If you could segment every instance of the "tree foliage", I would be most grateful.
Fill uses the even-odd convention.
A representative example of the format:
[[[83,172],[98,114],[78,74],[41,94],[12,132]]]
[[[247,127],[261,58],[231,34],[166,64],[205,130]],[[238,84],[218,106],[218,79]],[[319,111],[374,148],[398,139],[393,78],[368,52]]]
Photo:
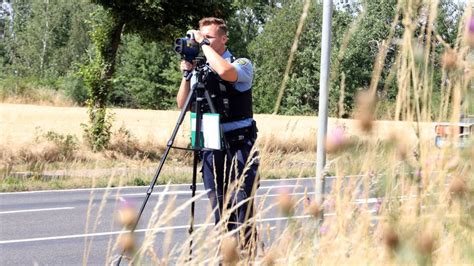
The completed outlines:
[[[274,16],[266,23],[262,33],[258,35],[250,45],[251,57],[254,61],[256,68],[256,72],[254,84],[255,106],[257,112],[271,112],[274,108],[276,92],[280,86],[288,59],[303,6],[303,1],[288,1],[279,7],[275,7],[273,12]],[[322,6],[313,1],[300,38],[298,48],[295,55],[282,103],[281,112],[287,114],[304,114],[313,113],[317,110],[318,100],[320,57],[320,49],[322,18]],[[333,21],[333,47],[332,58],[338,52],[337,48],[343,36],[344,31],[352,18],[348,13],[335,11]]]
[[[343,100],[345,110],[350,111],[354,106],[354,102],[356,93],[361,90],[368,89],[373,75],[374,63],[384,41],[388,42],[388,52],[377,88],[380,91],[384,87],[386,78],[393,62],[397,47],[394,40],[401,36],[397,34],[393,40],[387,40],[390,30],[391,25],[397,15],[397,0],[382,0],[380,1],[364,1],[359,15],[363,16],[356,30],[351,37],[348,43],[347,48],[343,53],[342,58],[338,58],[337,67],[337,73],[335,73],[334,85],[331,93],[333,97],[333,104],[340,96],[340,85],[342,81],[342,76],[345,75],[345,92]],[[330,108],[335,111],[337,108],[334,103]],[[399,31],[401,29],[399,24]]]
[[[92,2],[101,5],[117,19],[125,24],[124,33],[136,33],[145,40],[150,41],[163,41],[170,43],[178,34],[182,34],[184,30],[191,26],[195,26],[201,17],[210,16],[214,16],[226,18],[230,15],[233,10],[232,2],[228,0],[222,1],[203,1],[185,0],[181,1],[165,0],[150,0],[146,1],[140,0],[92,0]]]
[[[110,137],[110,129],[107,125],[112,123],[107,119],[106,106],[111,91],[113,87],[112,78],[115,72],[116,56],[121,40],[122,33],[137,33],[143,40],[166,41],[170,43],[176,32],[181,31],[204,16],[216,16],[225,17],[229,14],[231,9],[227,6],[228,2],[205,1],[199,2],[190,0],[182,1],[151,0],[147,1],[135,0],[126,1],[122,0],[113,1],[107,0],[93,0],[94,3],[101,5],[104,9],[95,11],[92,22],[91,37],[95,46],[95,58],[82,69],[89,92],[89,120],[90,124],[86,131],[87,138],[94,150],[103,149],[107,144]]]
[[[196,28],[199,18],[213,15],[225,18],[229,27],[229,48],[237,57],[249,57],[255,65],[254,96],[255,112],[273,112],[275,97],[281,84],[303,5],[304,0],[228,0],[224,1],[118,0],[69,1],[63,0],[36,1],[30,0],[14,0],[13,4],[15,16],[13,32],[5,32],[4,38],[0,38],[0,78],[11,80],[28,79],[55,89],[63,89],[80,104],[84,104],[87,97],[90,110],[90,120],[102,124],[88,133],[101,135],[100,147],[106,145],[108,138],[107,106],[160,109],[175,108],[175,95],[180,81],[179,59],[172,51],[171,43],[174,38],[183,36],[188,29]],[[334,10],[333,15],[331,67],[330,115],[339,115],[339,99],[343,97],[343,108],[350,116],[356,92],[368,88],[373,74],[374,60],[379,52],[382,41],[386,40],[396,11],[397,0],[385,0],[377,1],[361,0],[361,10]],[[283,114],[314,114],[318,109],[320,51],[322,8],[320,1],[313,1],[293,61],[280,110]],[[434,24],[431,39],[433,47],[428,75],[432,76],[434,97],[442,91],[443,77],[440,57],[447,47],[456,48],[463,5],[451,0],[440,0],[437,18]],[[377,87],[380,99],[388,103],[393,102],[397,94],[397,73],[388,81],[389,72],[396,71],[398,45],[405,27],[402,21],[408,15],[416,25],[412,36],[414,44],[426,45],[423,2],[413,1],[413,11],[408,12],[408,5],[401,5],[403,11],[398,14],[399,21]],[[358,25],[353,32],[348,33],[351,24],[357,21]],[[348,46],[341,50],[343,39]],[[344,84],[344,98],[340,93]],[[72,75],[79,70],[81,76]]]
[[[112,91],[109,99],[111,104],[130,108],[165,109],[172,109],[175,105],[175,98],[179,85],[181,74],[178,69],[179,63],[179,57],[171,50],[169,45],[163,45],[162,43],[152,42],[143,43],[139,37],[135,35],[129,35],[124,38],[123,43],[123,47],[118,55],[117,68],[117,72],[114,81],[114,90]]]
[[[15,11],[14,32],[8,34],[5,44],[8,48],[7,58],[4,57],[5,62],[5,66],[8,66],[7,71],[12,71],[16,75],[21,77],[32,76],[43,78],[57,78],[66,75],[68,71],[72,68],[72,62],[77,62],[83,57],[89,44],[87,36],[87,27],[84,22],[83,18],[90,12],[91,6],[81,2],[60,0],[36,1],[19,0],[13,2],[13,7]]]
[[[271,19],[273,11],[276,6],[276,2],[267,0],[234,0],[234,13],[228,18],[227,23],[229,30],[229,38],[228,47],[236,57],[243,57],[250,58],[249,45],[258,35],[260,30],[264,27],[265,23]]]

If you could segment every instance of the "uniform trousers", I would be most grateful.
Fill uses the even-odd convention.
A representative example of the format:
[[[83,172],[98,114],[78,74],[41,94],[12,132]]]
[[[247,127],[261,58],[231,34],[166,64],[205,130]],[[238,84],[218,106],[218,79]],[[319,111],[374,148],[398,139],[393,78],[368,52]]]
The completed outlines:
[[[255,140],[245,139],[236,143],[230,143],[230,152],[231,158],[228,158],[228,153],[224,150],[203,151],[202,156],[202,170],[204,186],[206,190],[213,209],[216,224],[220,222],[225,208],[229,210],[235,207],[234,211],[230,212],[229,220],[227,222],[227,230],[231,231],[244,224],[239,233],[243,233],[244,239],[239,238],[242,246],[249,244],[251,239],[256,237],[256,230],[252,234],[253,223],[247,224],[248,219],[252,218],[254,213],[254,198],[248,199],[255,194],[259,184],[257,173],[259,164],[258,159],[258,152],[252,150]],[[240,204],[242,205],[234,207]]]

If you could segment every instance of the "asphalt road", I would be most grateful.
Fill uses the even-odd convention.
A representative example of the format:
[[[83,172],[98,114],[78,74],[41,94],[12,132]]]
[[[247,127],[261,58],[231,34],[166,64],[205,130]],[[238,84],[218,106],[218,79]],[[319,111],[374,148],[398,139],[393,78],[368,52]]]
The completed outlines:
[[[86,189],[5,193],[0,193],[0,265],[80,265],[84,263],[88,265],[103,265],[107,263],[107,248],[115,242],[122,229],[116,219],[116,211],[118,206],[125,201],[137,208],[141,205],[148,187],[126,187],[127,188],[97,189]],[[273,228],[284,227],[286,219],[274,205],[281,189],[289,191],[297,198],[303,197],[306,189],[310,197],[314,192],[314,179],[286,179],[282,180],[262,180],[257,196],[257,202],[265,196],[264,207],[269,207],[269,211],[264,213],[258,223],[270,224]],[[137,237],[143,236],[147,229],[147,222],[160,197],[164,200],[163,206],[167,206],[167,201],[175,200],[174,206],[179,206],[190,199],[190,194],[189,184],[168,186],[168,192],[165,186],[156,186],[137,229]],[[163,239],[169,230],[173,231],[173,245],[181,245],[188,236],[189,221],[190,213],[189,208],[185,208],[172,222],[161,228],[157,235],[156,245],[162,244]],[[195,223],[196,227],[205,227],[212,231],[212,224],[207,221],[211,210],[202,184],[198,184],[197,193],[204,195],[196,203]],[[301,212],[296,212],[297,219],[310,219]],[[330,178],[326,182],[327,192],[332,183]],[[84,255],[85,246],[90,250],[90,254]],[[277,235],[279,230],[273,230]]]

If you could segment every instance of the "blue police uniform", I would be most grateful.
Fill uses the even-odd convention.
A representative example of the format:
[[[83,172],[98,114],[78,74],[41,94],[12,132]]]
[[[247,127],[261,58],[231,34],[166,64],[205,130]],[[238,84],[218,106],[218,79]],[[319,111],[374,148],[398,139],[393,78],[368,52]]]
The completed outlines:
[[[251,152],[256,139],[256,127],[252,116],[251,105],[251,91],[253,76],[253,67],[251,61],[245,58],[240,58],[235,60],[230,52],[226,50],[222,57],[227,60],[234,66],[237,71],[238,77],[236,83],[229,83],[231,88],[229,93],[230,102],[235,101],[229,105],[234,109],[251,109],[239,113],[239,110],[233,110],[230,118],[226,119],[222,119],[222,126],[226,139],[229,143],[230,147],[230,154],[232,158],[227,158],[227,152],[216,150],[202,152],[202,170],[204,186],[208,192],[208,196],[213,207],[216,225],[220,220],[224,208],[230,209],[238,203],[247,200],[244,204],[240,205],[231,215],[228,222],[228,231],[233,230],[253,217],[254,208],[253,204],[253,200],[248,201],[247,199],[254,194],[258,187],[257,172],[259,163],[257,152]],[[245,226],[244,231],[245,239],[243,245],[247,244],[252,237],[255,237],[251,226]],[[190,85],[193,86],[197,81],[195,75],[193,74]],[[239,101],[245,101],[248,106],[239,108]],[[224,107],[218,108],[218,112],[225,113]],[[235,182],[241,184],[236,188]],[[250,104],[248,98],[250,94]],[[228,202],[227,206],[223,205]]]

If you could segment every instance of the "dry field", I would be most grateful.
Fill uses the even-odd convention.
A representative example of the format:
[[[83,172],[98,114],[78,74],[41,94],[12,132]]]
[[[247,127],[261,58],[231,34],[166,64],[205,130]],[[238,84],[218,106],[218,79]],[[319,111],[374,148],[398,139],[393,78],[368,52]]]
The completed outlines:
[[[32,142],[40,131],[53,131],[60,134],[71,134],[81,139],[83,130],[79,124],[87,122],[87,108],[73,107],[59,107],[40,105],[12,104],[0,104],[0,129],[1,135],[0,144],[12,148],[19,147]],[[114,122],[113,131],[121,127],[125,128],[141,141],[151,140],[155,142],[161,142],[165,144],[169,138],[178,118],[179,111],[134,110],[130,109],[112,109],[111,111],[114,115]],[[314,146],[316,142],[318,120],[317,117],[305,116],[256,115],[255,118],[258,124],[259,132],[259,137],[265,140],[270,138],[272,143],[284,142],[288,145],[299,143]],[[375,137],[379,139],[385,139],[396,133],[401,133],[406,137],[406,141],[412,143],[417,141],[416,130],[416,124],[402,121],[376,121],[371,137]],[[363,135],[356,120],[329,118],[328,133],[336,126],[344,127],[348,135]],[[181,144],[189,142],[189,117],[186,117],[176,141]],[[421,138],[434,138],[434,123],[421,123]]]
[[[116,109],[110,110],[114,115],[113,133],[110,150],[100,153],[92,153],[82,141],[82,130],[81,123],[87,123],[87,108],[71,107],[58,107],[42,105],[10,104],[0,104],[1,155],[2,190],[27,190],[36,189],[86,187],[91,185],[91,177],[100,179],[99,186],[105,186],[111,171],[129,177],[125,184],[136,185],[147,184],[153,175],[155,168],[176,123],[180,111],[167,111]],[[262,178],[282,178],[300,176],[314,176],[315,171],[318,117],[297,116],[256,115],[259,131],[258,147],[261,152],[260,174]],[[356,137],[358,141],[381,141],[402,135],[401,141],[412,148],[419,140],[424,138],[433,143],[433,123],[421,123],[420,139],[416,133],[416,124],[407,122],[376,121],[370,134],[362,132],[357,120],[329,118],[328,135],[342,131],[345,138]],[[191,170],[191,154],[183,151],[172,150],[159,183],[171,182],[176,183],[189,181]],[[174,145],[183,147],[189,145],[189,117],[186,117]],[[63,138],[58,143],[44,137],[51,132],[58,137],[71,136],[78,140],[68,145]],[[331,174],[336,172],[335,168],[328,167]],[[359,173],[359,169],[353,169],[355,174]]]
[[[0,147],[2,147],[0,172],[3,177],[1,191],[62,188],[87,187],[91,185],[91,178],[98,178],[97,186],[106,186],[111,172],[126,176],[125,184],[134,185],[148,184],[152,177],[158,161],[176,123],[180,111],[167,111],[116,109],[110,110],[114,115],[113,135],[110,149],[101,153],[92,153],[83,142],[81,123],[87,123],[87,108],[2,103],[0,107]],[[315,171],[318,117],[297,116],[256,115],[259,131],[258,147],[261,153],[260,174],[262,178],[283,178],[299,176],[315,176]],[[374,123],[372,132],[368,134],[361,131],[357,120],[329,118],[328,135],[342,131],[345,138],[356,137],[358,141],[380,141],[403,135],[403,142],[410,146],[415,146],[419,139],[416,134],[416,124],[404,122],[378,121]],[[191,176],[191,153],[176,150],[172,150],[159,181],[162,184],[188,182]],[[189,117],[186,117],[174,145],[184,147],[189,144]],[[432,142],[433,136],[433,124],[424,122],[421,127],[420,135]],[[328,171],[333,174],[337,171],[329,164]],[[73,138],[71,143],[66,142],[67,135]],[[52,132],[55,138],[45,138]],[[355,174],[360,170],[354,168]]]

